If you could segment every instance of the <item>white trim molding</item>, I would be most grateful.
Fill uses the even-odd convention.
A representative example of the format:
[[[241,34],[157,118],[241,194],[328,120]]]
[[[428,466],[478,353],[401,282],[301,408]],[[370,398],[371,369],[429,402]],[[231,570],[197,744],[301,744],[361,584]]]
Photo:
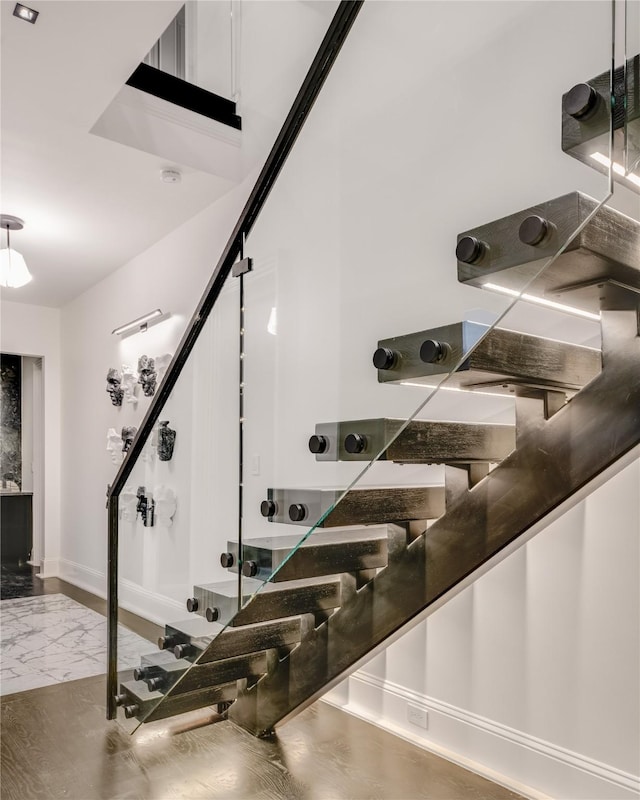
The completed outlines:
[[[640,796],[640,777],[552,743],[429,696],[425,696],[394,683],[359,670],[322,699],[327,702],[504,786],[534,800],[637,800]],[[407,704],[428,712],[428,728],[424,730],[407,721]]]
[[[120,608],[128,611],[152,622],[163,626],[168,622],[183,619],[186,615],[184,604],[166,597],[149,591],[126,579],[120,579],[118,597]],[[66,559],[60,559],[58,576],[62,579],[101,598],[106,598],[107,580],[105,573],[79,564]]]

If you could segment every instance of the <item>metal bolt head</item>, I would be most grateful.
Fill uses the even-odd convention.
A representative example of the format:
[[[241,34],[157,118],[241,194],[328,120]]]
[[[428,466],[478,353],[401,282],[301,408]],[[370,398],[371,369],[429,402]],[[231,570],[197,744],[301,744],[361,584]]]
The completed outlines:
[[[542,243],[547,237],[551,227],[549,221],[538,215],[529,215],[521,224],[519,230],[519,240],[525,244],[532,246],[536,246]]]
[[[563,97],[563,111],[570,116],[578,120],[585,120],[591,117],[597,109],[599,96],[596,90],[588,84],[584,83],[579,83],[572,87]]]
[[[420,359],[425,363],[437,363],[443,361],[446,357],[449,347],[446,343],[428,339],[423,342],[420,348]]]
[[[257,574],[258,570],[258,566],[256,562],[252,560],[248,560],[243,562],[242,569],[242,574],[246,577],[253,577]]]
[[[205,616],[208,622],[212,622],[216,621],[219,617],[219,612],[218,608],[214,607],[208,607],[205,611]]]
[[[234,562],[234,555],[229,552],[223,552],[220,556],[220,560],[221,566],[225,568],[229,568],[233,566]]]
[[[276,503],[272,500],[265,500],[261,502],[260,510],[263,517],[270,517],[275,516],[277,512],[277,508]]]
[[[391,369],[395,366],[397,359],[397,354],[391,349],[384,347],[378,347],[373,355],[373,363],[376,368],[380,370],[387,370]]]
[[[346,451],[351,454],[357,454],[363,452],[367,445],[367,437],[363,435],[355,433],[356,434],[350,434],[345,437],[344,446]]]
[[[308,445],[310,452],[316,454],[324,453],[328,448],[329,443],[327,437],[320,435],[312,435],[309,440]]]
[[[464,236],[458,241],[456,249],[456,259],[464,263],[474,264],[481,260],[487,249],[486,244],[475,237],[471,236]]]
[[[139,711],[139,706],[134,704],[124,706],[124,715],[126,719],[130,719],[136,716]]]
[[[187,654],[190,648],[190,645],[186,643],[180,643],[173,648],[173,652],[174,656],[178,659],[182,658],[183,656]]]
[[[307,508],[302,504],[291,504],[288,511],[290,520],[294,522],[301,522],[306,518],[307,514]]]
[[[186,603],[187,610],[191,613],[196,612],[198,609],[199,604],[197,598],[192,597],[187,600]]]

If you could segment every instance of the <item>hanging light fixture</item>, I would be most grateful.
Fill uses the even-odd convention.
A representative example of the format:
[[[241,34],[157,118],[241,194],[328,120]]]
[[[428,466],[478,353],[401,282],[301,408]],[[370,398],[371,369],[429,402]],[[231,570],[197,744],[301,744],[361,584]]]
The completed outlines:
[[[0,286],[5,287],[18,288],[25,285],[32,280],[32,276],[29,271],[22,254],[10,248],[10,230],[21,230],[24,226],[24,221],[14,216],[2,214],[0,217],[0,226],[6,230],[7,238],[6,248],[0,249]]]

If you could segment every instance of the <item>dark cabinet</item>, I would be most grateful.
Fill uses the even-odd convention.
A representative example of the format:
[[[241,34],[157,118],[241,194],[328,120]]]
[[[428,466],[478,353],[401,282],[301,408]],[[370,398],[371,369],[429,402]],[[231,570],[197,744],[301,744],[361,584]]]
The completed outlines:
[[[0,498],[1,505],[0,528],[1,532],[0,551],[0,557],[3,564],[14,564],[23,563],[29,560],[31,554],[33,537],[32,520],[32,493],[1,493]]]

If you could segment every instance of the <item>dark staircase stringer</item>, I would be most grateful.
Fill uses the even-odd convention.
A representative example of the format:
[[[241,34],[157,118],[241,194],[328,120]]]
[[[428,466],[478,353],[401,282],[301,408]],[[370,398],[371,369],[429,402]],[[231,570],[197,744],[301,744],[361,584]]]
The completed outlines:
[[[640,339],[638,335],[638,309],[602,311],[603,347],[603,371],[552,417],[546,420],[544,392],[523,392],[516,401],[529,423],[514,452],[470,490],[463,488],[447,512],[423,534],[410,542],[405,526],[395,526],[388,566],[359,591],[352,591],[345,603],[320,627],[313,630],[289,656],[275,665],[271,673],[240,693],[228,717],[256,735],[268,735],[275,725],[303,708],[328,689],[398,629],[406,627],[453,587],[525,532],[530,527],[640,442]]]

